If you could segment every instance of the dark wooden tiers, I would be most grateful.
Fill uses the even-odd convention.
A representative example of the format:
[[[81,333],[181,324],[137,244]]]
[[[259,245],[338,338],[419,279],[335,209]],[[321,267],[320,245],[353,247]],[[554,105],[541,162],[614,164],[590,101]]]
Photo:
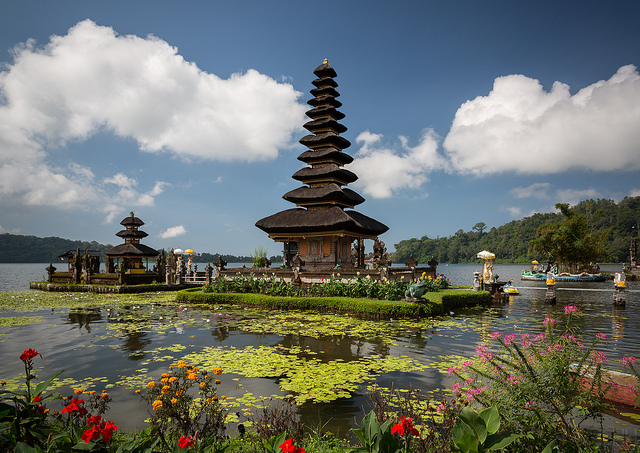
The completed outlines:
[[[341,185],[345,185],[356,181],[357,177],[354,173],[335,164],[328,164],[321,167],[305,167],[298,171],[291,177],[306,184],[323,183],[321,182],[327,183],[334,182]]]
[[[338,207],[330,207],[330,208],[311,210],[300,208],[285,210],[260,220],[256,223],[257,227],[268,233],[273,239],[287,240],[297,235],[314,236],[321,236],[329,234],[344,235],[353,234],[364,237],[375,237],[389,230],[387,226],[359,212],[350,210],[346,211]]]
[[[335,98],[341,95],[336,89],[339,85],[332,79],[337,76],[335,71],[326,60],[313,71],[317,78],[311,83],[316,87],[310,91],[313,97],[307,103],[314,108],[305,113],[311,120],[303,126],[311,133],[298,141],[309,149],[299,155],[297,159],[308,165],[295,173],[292,177],[306,185],[286,193],[282,198],[296,204],[298,208],[282,211],[257,221],[256,226],[266,232],[276,241],[292,241],[300,243],[310,236],[334,236],[334,243],[338,237],[354,239],[375,238],[388,230],[388,226],[355,211],[347,210],[364,202],[364,198],[354,191],[343,186],[357,181],[357,175],[342,167],[354,161],[352,157],[342,151],[351,145],[350,141],[338,135],[347,131],[347,127],[338,122],[345,116],[337,110],[342,104]]]
[[[124,218],[120,223],[126,228],[115,234],[124,239],[125,243],[114,247],[106,251],[105,255],[118,258],[124,257],[136,260],[146,257],[154,257],[159,254],[155,249],[139,243],[141,239],[147,237],[147,233],[137,229],[145,223],[140,219],[134,216],[133,211],[129,216]]]
[[[349,155],[336,148],[330,147],[317,150],[316,151],[310,150],[304,152],[298,156],[298,160],[306,163],[310,165],[314,165],[330,163],[334,163],[338,165],[345,165],[351,163],[354,159]]]
[[[319,188],[303,187],[293,190],[282,196],[286,200],[295,203],[300,206],[312,207],[338,205],[351,208],[364,202],[366,200],[353,190],[346,188],[342,188],[335,183],[331,183]]]
[[[122,230],[115,234],[119,237],[124,238],[137,238],[139,239],[147,237],[149,235],[145,232],[140,230]]]
[[[115,257],[154,257],[158,255],[158,252],[154,249],[143,244],[124,243],[126,244],[121,244],[105,252],[105,255]]]

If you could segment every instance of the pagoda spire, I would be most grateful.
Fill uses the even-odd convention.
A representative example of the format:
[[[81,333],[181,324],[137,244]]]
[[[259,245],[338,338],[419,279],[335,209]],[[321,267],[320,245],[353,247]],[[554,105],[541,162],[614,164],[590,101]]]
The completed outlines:
[[[320,266],[333,265],[353,265],[350,243],[357,240],[359,245],[363,239],[374,239],[388,230],[387,226],[352,209],[366,200],[347,186],[358,179],[356,174],[343,167],[354,160],[344,152],[352,144],[341,135],[348,128],[339,122],[346,116],[338,110],[343,104],[336,99],[341,95],[336,89],[338,85],[334,78],[338,76],[326,58],[314,71],[316,78],[312,82],[314,88],[309,91],[313,97],[307,102],[312,108],[305,113],[311,119],[302,126],[311,133],[298,141],[308,149],[299,155],[298,159],[307,165],[293,174],[293,178],[304,185],[287,193],[282,198],[295,204],[296,208],[279,212],[256,222],[256,226],[268,233],[272,239],[285,243],[285,260],[297,250],[304,257],[313,257],[314,265]]]

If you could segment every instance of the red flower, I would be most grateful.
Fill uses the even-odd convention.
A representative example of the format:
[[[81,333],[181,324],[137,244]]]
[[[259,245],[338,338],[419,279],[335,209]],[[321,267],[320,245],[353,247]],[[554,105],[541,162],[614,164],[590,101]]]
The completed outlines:
[[[43,398],[39,396],[34,396],[33,398],[33,402],[38,402],[42,401]]]
[[[289,438],[291,439],[287,439],[284,443],[279,446],[283,453],[306,453],[305,450],[300,447],[297,447],[293,445],[293,439]]]
[[[397,433],[401,436],[405,436],[405,431],[407,431],[407,435],[410,433],[415,436],[419,436],[419,432],[414,428],[412,419],[401,416],[401,421],[392,427],[391,434]]]
[[[80,416],[84,416],[88,413],[87,409],[80,405],[84,403],[84,400],[79,400],[74,398],[71,403],[70,403],[60,412],[65,413],[72,413],[70,414],[77,412]]]
[[[193,446],[193,441],[191,437],[189,437],[182,435],[179,440],[178,446],[182,449]]]
[[[82,440],[83,440],[87,443],[92,440],[98,440],[102,436],[103,441],[107,442],[111,439],[113,431],[117,429],[116,425],[109,421],[101,421],[101,415],[97,414],[90,417],[87,421],[87,425],[92,427],[86,430],[85,431],[82,436]]]
[[[25,361],[29,360],[35,357],[36,355],[40,355],[42,358],[41,354],[34,350],[30,348],[26,350],[20,356],[20,360]]]

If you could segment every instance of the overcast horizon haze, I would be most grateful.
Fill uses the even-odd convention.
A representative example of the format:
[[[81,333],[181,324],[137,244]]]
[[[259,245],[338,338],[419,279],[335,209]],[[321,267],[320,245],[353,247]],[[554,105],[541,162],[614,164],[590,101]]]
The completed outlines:
[[[354,162],[347,167],[360,177],[351,187],[367,200],[355,209],[390,227],[380,238],[391,252],[401,239],[449,236],[483,222],[490,228],[540,212],[553,212],[556,203],[640,195],[640,1],[501,2],[497,1],[329,1],[321,4],[293,2],[139,1],[4,2],[0,16],[0,232],[119,244],[120,221],[132,211],[145,222],[143,243],[155,248],[191,248],[197,252],[250,255],[259,245],[268,249],[268,255],[280,255],[283,249],[253,224],[261,218],[295,206],[281,197],[301,184],[290,177],[305,165],[296,159],[306,148],[297,142],[303,137],[314,70],[326,57],[336,72],[344,123]]]

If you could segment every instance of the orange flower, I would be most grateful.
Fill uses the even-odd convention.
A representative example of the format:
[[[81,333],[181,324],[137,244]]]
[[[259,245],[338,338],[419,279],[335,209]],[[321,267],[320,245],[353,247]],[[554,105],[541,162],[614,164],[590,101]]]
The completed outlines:
[[[198,375],[194,373],[189,373],[188,375],[187,373],[187,378],[191,380],[196,380],[198,379]]]
[[[172,404],[176,404],[178,401],[176,398],[172,398],[171,401]]]
[[[167,394],[170,393],[171,390],[169,386],[165,386],[161,389],[161,393],[163,394]]]
[[[140,388],[139,390],[138,388],[135,392],[136,394],[140,394],[141,392]]]
[[[109,393],[108,393],[105,391],[103,391],[101,395],[101,398],[105,400],[108,400],[109,398]]]
[[[163,405],[162,401],[158,400],[157,400],[153,402],[152,407],[154,411],[156,411],[163,407]]]
[[[76,388],[74,391],[75,394],[78,395],[82,394],[83,392],[84,391],[80,388]]]
[[[174,377],[169,378],[169,383],[172,383],[177,381],[178,379],[177,377],[173,376]]]
[[[150,381],[147,385],[148,388],[152,389],[156,387],[156,383],[154,381]]]
[[[94,390],[90,390],[92,391],[86,391],[85,393],[89,395],[93,395],[97,392]]]
[[[206,387],[206,383],[205,382],[201,382],[200,385],[201,388],[205,388]]]
[[[222,373],[222,369],[220,367],[216,367],[211,371],[216,375],[220,375]]]
[[[187,366],[185,362],[183,361],[179,361],[178,363],[178,367],[181,369],[186,367]]]
[[[221,383],[221,381],[216,379],[215,382],[216,385],[220,385]]]

